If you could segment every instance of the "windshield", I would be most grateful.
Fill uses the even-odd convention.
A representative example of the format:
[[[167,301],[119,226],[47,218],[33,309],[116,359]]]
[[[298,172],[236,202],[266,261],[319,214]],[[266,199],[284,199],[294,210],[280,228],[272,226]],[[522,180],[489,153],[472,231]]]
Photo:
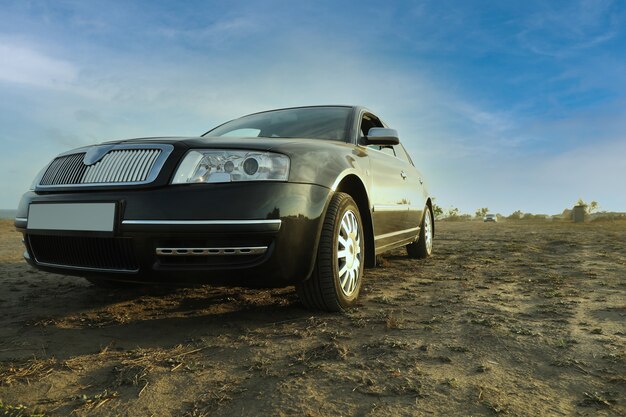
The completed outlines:
[[[270,111],[242,117],[226,123],[208,132],[203,136],[216,137],[253,137],[276,138],[307,138],[345,141],[347,137],[348,127],[351,109],[347,107],[308,107]]]

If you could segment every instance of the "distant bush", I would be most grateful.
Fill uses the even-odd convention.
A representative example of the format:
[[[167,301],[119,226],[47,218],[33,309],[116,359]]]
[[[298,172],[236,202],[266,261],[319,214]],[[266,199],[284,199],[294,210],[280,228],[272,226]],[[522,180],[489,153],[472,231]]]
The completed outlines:
[[[589,220],[592,222],[617,221],[622,221],[626,220],[626,213],[597,213]]]
[[[443,216],[444,212],[442,208],[434,202],[434,197],[433,199],[432,208],[435,219],[439,219]]]
[[[544,221],[548,220],[552,220],[556,218],[545,214],[540,214],[524,213],[519,210],[506,217],[501,217],[501,218],[512,221],[519,221],[540,220]]]
[[[447,215],[440,220],[447,221],[464,221],[471,220],[472,216],[468,214],[460,214],[460,212],[458,208],[452,207],[447,211]]]
[[[545,220],[549,217],[547,215],[543,214],[537,214],[525,213],[521,218],[521,220]]]
[[[443,221],[469,221],[473,219],[471,215],[467,214],[462,214],[458,215],[449,216],[441,219]]]
[[[508,220],[519,220],[523,217],[524,213],[522,211],[518,210],[517,210],[507,217],[505,218]]]

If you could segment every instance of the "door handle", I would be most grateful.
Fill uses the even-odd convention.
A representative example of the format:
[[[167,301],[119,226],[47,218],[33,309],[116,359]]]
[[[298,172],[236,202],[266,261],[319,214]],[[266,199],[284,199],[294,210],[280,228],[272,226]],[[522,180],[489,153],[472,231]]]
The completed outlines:
[[[401,171],[401,174],[400,174],[403,179],[406,179],[407,178],[407,174],[403,171]]]

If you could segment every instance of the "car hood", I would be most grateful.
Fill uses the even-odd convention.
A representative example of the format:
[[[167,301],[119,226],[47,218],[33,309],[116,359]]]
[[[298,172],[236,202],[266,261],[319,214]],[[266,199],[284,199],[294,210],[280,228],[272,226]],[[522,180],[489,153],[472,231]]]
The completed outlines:
[[[316,147],[328,145],[346,144],[343,142],[327,140],[300,138],[247,138],[225,137],[146,137],[115,141],[103,142],[107,144],[139,144],[144,143],[175,144],[184,146],[194,149],[246,149],[264,151],[268,151],[273,150],[278,151],[290,149],[293,145],[309,147],[312,146]]]

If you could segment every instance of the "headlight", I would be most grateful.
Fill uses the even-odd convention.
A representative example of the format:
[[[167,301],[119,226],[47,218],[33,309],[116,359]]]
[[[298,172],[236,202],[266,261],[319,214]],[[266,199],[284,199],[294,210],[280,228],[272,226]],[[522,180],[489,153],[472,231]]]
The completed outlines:
[[[226,150],[194,150],[187,153],[178,168],[171,184],[200,183],[219,183],[235,181],[254,181],[258,180],[269,181],[287,181],[289,173],[290,161],[287,156],[269,152]]]

